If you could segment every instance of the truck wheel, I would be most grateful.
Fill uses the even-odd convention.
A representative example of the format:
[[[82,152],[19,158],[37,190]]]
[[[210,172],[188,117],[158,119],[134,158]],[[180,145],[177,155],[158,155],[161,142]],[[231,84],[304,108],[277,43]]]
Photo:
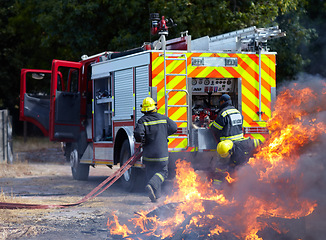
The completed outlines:
[[[140,171],[141,170],[134,167],[132,167],[126,171],[121,177],[121,182],[124,189],[129,192],[136,190],[137,186],[138,183],[139,185]],[[120,166],[122,166],[131,156],[131,152],[128,140],[125,140],[122,145],[120,155]]]
[[[87,164],[81,164],[80,161],[78,149],[77,144],[72,144],[71,148],[70,157],[70,161],[73,178],[73,179],[78,180],[87,180],[89,175],[89,165]]]

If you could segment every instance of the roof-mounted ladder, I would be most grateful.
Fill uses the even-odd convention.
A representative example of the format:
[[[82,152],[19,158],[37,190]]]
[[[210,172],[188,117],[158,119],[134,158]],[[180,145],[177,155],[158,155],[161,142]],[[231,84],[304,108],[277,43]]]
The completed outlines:
[[[235,31],[211,37],[206,36],[201,38],[196,39],[191,41],[191,49],[194,50],[217,51],[231,51],[235,52],[248,51],[258,51],[258,46],[264,51],[268,51],[266,44],[268,40],[285,36],[286,34],[280,30],[278,26],[266,28],[257,28],[254,26],[251,27]]]

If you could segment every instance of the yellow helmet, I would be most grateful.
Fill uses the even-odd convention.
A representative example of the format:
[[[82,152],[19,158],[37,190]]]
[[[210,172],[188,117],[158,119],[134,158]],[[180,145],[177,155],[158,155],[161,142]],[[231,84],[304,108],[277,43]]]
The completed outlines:
[[[229,156],[230,152],[230,151],[233,147],[233,142],[230,140],[226,140],[219,142],[219,144],[217,146],[217,153],[223,158],[227,158]]]
[[[156,106],[156,104],[154,100],[150,97],[146,97],[143,101],[142,105],[141,106],[141,112],[150,112],[154,110],[155,110]]]

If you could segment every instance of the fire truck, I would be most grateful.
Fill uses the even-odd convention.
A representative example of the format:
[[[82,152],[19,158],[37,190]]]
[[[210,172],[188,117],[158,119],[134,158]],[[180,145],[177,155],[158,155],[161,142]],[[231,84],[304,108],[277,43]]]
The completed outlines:
[[[216,141],[208,127],[209,123],[216,118],[220,96],[226,92],[231,96],[233,105],[243,114],[243,130],[245,135],[263,140],[269,135],[265,123],[272,115],[272,103],[276,96],[276,81],[275,77],[276,53],[269,51],[266,41],[286,35],[278,27],[262,28],[251,27],[212,37],[207,36],[192,40],[186,31],[178,38],[167,40],[167,27],[165,18],[160,19],[155,16],[152,21],[152,32],[160,35],[159,39],[150,43],[144,43],[141,47],[122,52],[112,52],[108,51],[92,56],[82,56],[80,62],[53,60],[51,70],[29,69],[21,69],[20,112],[20,120],[32,122],[52,141],[64,142],[65,155],[71,166],[73,178],[79,180],[87,180],[90,166],[105,165],[111,167],[118,164],[123,165],[134,152],[139,143],[134,142],[133,133],[135,125],[142,114],[140,110],[143,99],[150,96],[157,102],[157,112],[169,117],[177,123],[178,131],[168,139],[170,156],[169,167],[174,168],[176,159],[185,159],[191,162],[195,169],[207,168],[216,157]],[[129,191],[135,188],[144,174],[144,166],[141,159],[121,177],[122,185]]]

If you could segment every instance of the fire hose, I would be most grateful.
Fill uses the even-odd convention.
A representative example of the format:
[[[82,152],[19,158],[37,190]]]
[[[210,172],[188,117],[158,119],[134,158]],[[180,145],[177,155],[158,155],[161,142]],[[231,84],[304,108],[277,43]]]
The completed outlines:
[[[138,147],[133,155],[111,176],[110,176],[101,183],[89,193],[84,197],[76,203],[57,205],[32,204],[15,203],[1,202],[0,203],[0,209],[42,209],[59,208],[63,208],[75,206],[90,200],[96,197],[103,192],[108,188],[122,176],[127,170],[131,168],[134,164],[142,155],[141,147]]]

